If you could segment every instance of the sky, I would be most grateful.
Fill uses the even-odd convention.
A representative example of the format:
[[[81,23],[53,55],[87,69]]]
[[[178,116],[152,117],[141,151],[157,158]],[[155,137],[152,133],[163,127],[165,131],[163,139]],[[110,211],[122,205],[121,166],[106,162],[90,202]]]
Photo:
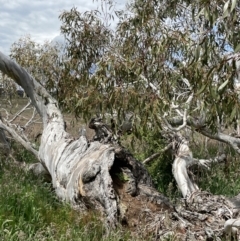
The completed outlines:
[[[83,12],[97,8],[99,1],[85,0],[0,0],[0,51],[8,55],[10,52],[10,48],[13,43],[19,40],[19,38],[30,35],[33,40],[39,43],[43,43],[44,41],[49,40],[58,39],[60,34],[60,27],[61,23],[58,18],[61,13],[65,10],[69,10],[73,7],[77,7],[78,11]],[[124,9],[124,6],[127,0],[115,0],[116,4],[116,9]]]

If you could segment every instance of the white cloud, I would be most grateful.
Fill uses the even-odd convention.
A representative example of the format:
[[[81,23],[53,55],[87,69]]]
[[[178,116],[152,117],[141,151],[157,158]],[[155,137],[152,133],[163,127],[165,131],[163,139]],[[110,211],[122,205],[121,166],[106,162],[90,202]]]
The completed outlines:
[[[60,26],[61,24],[58,18],[60,14],[65,10],[70,10],[73,6],[77,7],[78,11],[83,12],[93,9],[96,9],[97,5],[97,1],[85,0],[30,0],[10,0],[8,1],[4,0],[0,0],[0,51],[6,54],[9,54],[11,45],[21,37],[25,35],[30,34],[33,40],[41,43],[46,40],[51,40],[60,34]],[[128,0],[117,0],[116,3],[117,8],[123,8],[126,1]]]

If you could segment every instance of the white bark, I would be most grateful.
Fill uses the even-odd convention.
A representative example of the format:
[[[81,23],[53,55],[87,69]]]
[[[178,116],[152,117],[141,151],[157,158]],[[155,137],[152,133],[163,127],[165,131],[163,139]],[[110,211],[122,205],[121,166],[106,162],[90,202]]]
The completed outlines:
[[[119,212],[121,212],[121,201],[118,193],[114,188],[112,175],[114,175],[114,170],[120,171],[125,170],[128,181],[125,185],[127,194],[133,196],[138,195],[142,195],[148,198],[154,194],[153,200],[156,200],[157,205],[165,202],[165,207],[171,207],[165,197],[157,193],[152,186],[152,180],[143,165],[135,160],[129,153],[116,143],[113,148],[113,144],[103,144],[114,139],[110,134],[108,138],[104,136],[103,143],[99,141],[93,141],[89,143],[84,135],[80,136],[79,139],[75,139],[68,134],[65,130],[63,117],[58,107],[57,101],[47,93],[43,86],[42,86],[20,66],[4,55],[0,51],[0,70],[15,80],[18,84],[22,86],[40,115],[43,121],[43,130],[40,147],[38,153],[35,153],[44,167],[51,175],[53,186],[59,198],[69,201],[74,206],[81,209],[94,208],[99,210],[106,215],[108,222],[114,226],[119,220]],[[98,129],[97,123],[91,123],[96,130]],[[2,122],[2,127],[7,128]],[[100,124],[100,128],[105,126]],[[99,131],[104,131],[106,128]],[[22,142],[23,145],[27,143]],[[36,151],[28,149],[33,152]]]
[[[236,235],[237,233],[237,231],[240,227],[240,219],[230,219],[226,221],[224,225],[224,230],[226,234],[230,236],[231,235]]]
[[[194,162],[191,151],[186,140],[184,140],[178,145],[180,145],[175,158],[173,165],[173,174],[179,188],[184,198],[186,198],[194,192],[200,189],[198,187],[197,185],[189,176],[187,172],[187,168],[193,164]]]
[[[41,140],[41,144],[39,148],[38,157],[50,174],[52,178],[52,182],[58,196],[65,200],[67,200],[73,204],[78,204],[80,197],[89,196],[96,201],[98,198],[100,204],[107,213],[108,220],[114,224],[117,218],[117,204],[114,190],[112,184],[112,180],[109,171],[113,165],[114,155],[114,149],[109,145],[104,145],[98,142],[93,142],[89,147],[85,137],[75,140],[68,135],[64,129],[64,121],[56,100],[50,96],[44,88],[31,76],[24,69],[7,57],[0,53],[0,70],[5,74],[13,78],[18,84],[22,86],[43,119],[43,125],[44,127]],[[93,182],[99,189],[92,188]],[[84,201],[80,204],[84,207]]]
[[[197,165],[208,169],[210,164],[216,162],[221,162],[225,160],[226,156],[223,154],[213,159],[197,159],[193,158],[193,156],[191,150],[190,150],[188,141],[179,135],[176,137],[178,138],[177,142],[179,142],[178,147],[174,161],[173,166],[173,174],[179,188],[184,198],[188,198],[189,197],[195,192],[199,190],[198,185],[191,178],[188,174],[188,169],[190,166]]]

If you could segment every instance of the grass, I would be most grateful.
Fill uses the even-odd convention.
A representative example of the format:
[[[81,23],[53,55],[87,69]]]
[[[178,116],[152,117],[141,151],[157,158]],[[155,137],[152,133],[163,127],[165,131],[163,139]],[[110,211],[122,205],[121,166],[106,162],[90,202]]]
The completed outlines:
[[[220,164],[213,164],[210,170],[208,171],[202,171],[199,175],[199,185],[202,190],[204,190],[208,191],[213,194],[219,195],[223,195],[228,197],[232,197],[238,195],[240,192],[240,180],[239,176],[240,172],[240,160],[236,158],[227,157],[232,160],[225,163]]]
[[[67,204],[59,201],[56,197],[52,189],[51,184],[45,182],[41,179],[11,163],[6,161],[2,156],[0,171],[0,240],[21,240],[28,241],[57,240],[89,241],[110,240],[114,241],[121,240],[132,240],[130,234],[120,229],[112,233],[107,233],[105,228],[101,221],[98,214],[92,211],[85,214],[73,209]],[[22,151],[21,156],[25,156],[25,161],[30,162],[35,161],[32,156]]]
[[[240,193],[240,180],[239,176],[240,172],[240,160],[237,154],[232,148],[225,144],[216,142],[217,141],[211,141],[207,147],[207,153],[202,145],[193,146],[193,154],[195,158],[204,158],[208,159],[210,158],[214,158],[222,153],[226,154],[226,160],[221,163],[212,163],[209,170],[201,168],[195,169],[195,174],[197,178],[197,182],[202,190],[208,191],[213,194],[218,195],[223,195],[229,197],[235,196]]]
[[[90,241],[108,240],[112,241],[125,240],[136,240],[136,238],[132,238],[129,232],[120,228],[110,233],[103,224],[99,214],[91,210],[86,213],[82,213],[74,209],[67,204],[62,202],[57,199],[50,183],[45,182],[44,180],[35,176],[31,173],[25,171],[12,163],[11,160],[6,160],[6,157],[0,155],[0,240],[22,240],[26,241],[49,240],[65,240]],[[12,99],[11,106],[7,99],[1,99],[2,114],[6,117],[5,108],[10,112],[9,119],[13,117],[15,113],[25,106],[28,101],[26,98],[17,97]],[[36,161],[33,155],[14,142],[12,144],[14,158],[20,162],[32,163]],[[16,119],[16,123],[20,123],[20,125],[24,125],[32,115],[32,108],[28,108],[21,116]],[[72,116],[66,114],[65,118],[68,123],[69,131],[76,134],[81,123],[75,123],[72,125]],[[31,140],[41,129],[41,123],[39,123],[36,128],[36,124],[31,125],[27,133]]]
[[[193,152],[193,156],[196,158],[214,158],[220,154],[218,153],[225,153],[227,157],[225,162],[219,163],[214,163],[211,165],[209,170],[204,169],[199,167],[195,167],[191,169],[194,174],[196,178],[197,183],[201,190],[207,191],[213,194],[218,195],[223,195],[229,197],[237,196],[240,192],[240,160],[234,150],[225,144],[220,145],[215,141],[210,142],[207,147],[208,151],[205,150],[204,145],[204,141],[201,141],[199,136],[196,145],[192,144],[191,148]],[[152,162],[147,167],[153,179],[156,188],[173,202],[177,202],[179,198],[182,197],[180,192],[176,185],[172,172],[172,165],[174,157],[168,153],[163,153],[161,156]],[[143,159],[151,154],[147,153],[145,148],[145,153],[140,150],[138,151],[139,155],[145,155]]]

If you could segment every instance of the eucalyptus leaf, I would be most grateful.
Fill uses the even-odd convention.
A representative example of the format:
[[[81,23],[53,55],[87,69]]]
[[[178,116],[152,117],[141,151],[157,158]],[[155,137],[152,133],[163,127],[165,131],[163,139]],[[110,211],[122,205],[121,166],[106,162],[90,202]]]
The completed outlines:
[[[238,24],[240,16],[236,0],[226,0],[222,3],[216,0],[212,1],[210,7],[205,0],[184,2],[180,5],[178,0],[168,1],[163,5],[161,1],[141,1],[135,0],[130,3],[126,12],[117,10],[106,2],[106,12],[102,13],[100,8],[96,11],[81,12],[81,9],[73,8],[67,11],[62,12],[59,18],[61,22],[61,33],[67,43],[62,51],[50,45],[44,45],[38,44],[30,38],[23,38],[12,45],[11,51],[12,57],[29,71],[36,78],[50,89],[57,89],[57,100],[63,109],[79,114],[83,111],[85,116],[90,116],[97,108],[102,112],[115,113],[117,121],[123,119],[124,113],[134,112],[138,122],[148,125],[157,122],[158,128],[164,124],[155,116],[160,116],[166,113],[170,117],[182,113],[182,108],[189,108],[188,114],[194,118],[199,109],[208,112],[209,119],[211,119],[211,128],[216,126],[216,112],[229,117],[229,105],[237,97],[232,91],[230,83],[234,77],[234,72],[230,65],[233,45],[236,54],[240,51],[239,36],[240,28]],[[147,132],[147,128],[141,128],[142,132],[137,134],[139,138]],[[192,94],[191,106],[185,104]],[[111,26],[114,13],[115,27]],[[177,106],[180,112],[175,112],[176,108],[171,106]],[[184,4],[187,4],[187,8],[183,8]],[[180,80],[184,78],[186,82]],[[229,87],[229,91],[224,91]]]
[[[223,11],[223,18],[227,17],[228,15],[229,17],[230,12],[228,8],[229,6],[230,0],[229,0],[224,4]]]
[[[236,53],[240,51],[240,43],[235,47],[234,52]]]
[[[233,121],[235,119],[237,111],[237,106],[235,105],[232,110],[230,117],[230,121]]]
[[[221,92],[227,85],[229,81],[229,79],[228,79],[220,85],[218,89],[218,92]]]
[[[235,9],[237,1],[238,0],[232,0],[231,11],[231,12]]]
[[[225,2],[223,9],[223,13],[225,13],[228,9],[230,1],[231,0],[227,0],[229,1]]]

